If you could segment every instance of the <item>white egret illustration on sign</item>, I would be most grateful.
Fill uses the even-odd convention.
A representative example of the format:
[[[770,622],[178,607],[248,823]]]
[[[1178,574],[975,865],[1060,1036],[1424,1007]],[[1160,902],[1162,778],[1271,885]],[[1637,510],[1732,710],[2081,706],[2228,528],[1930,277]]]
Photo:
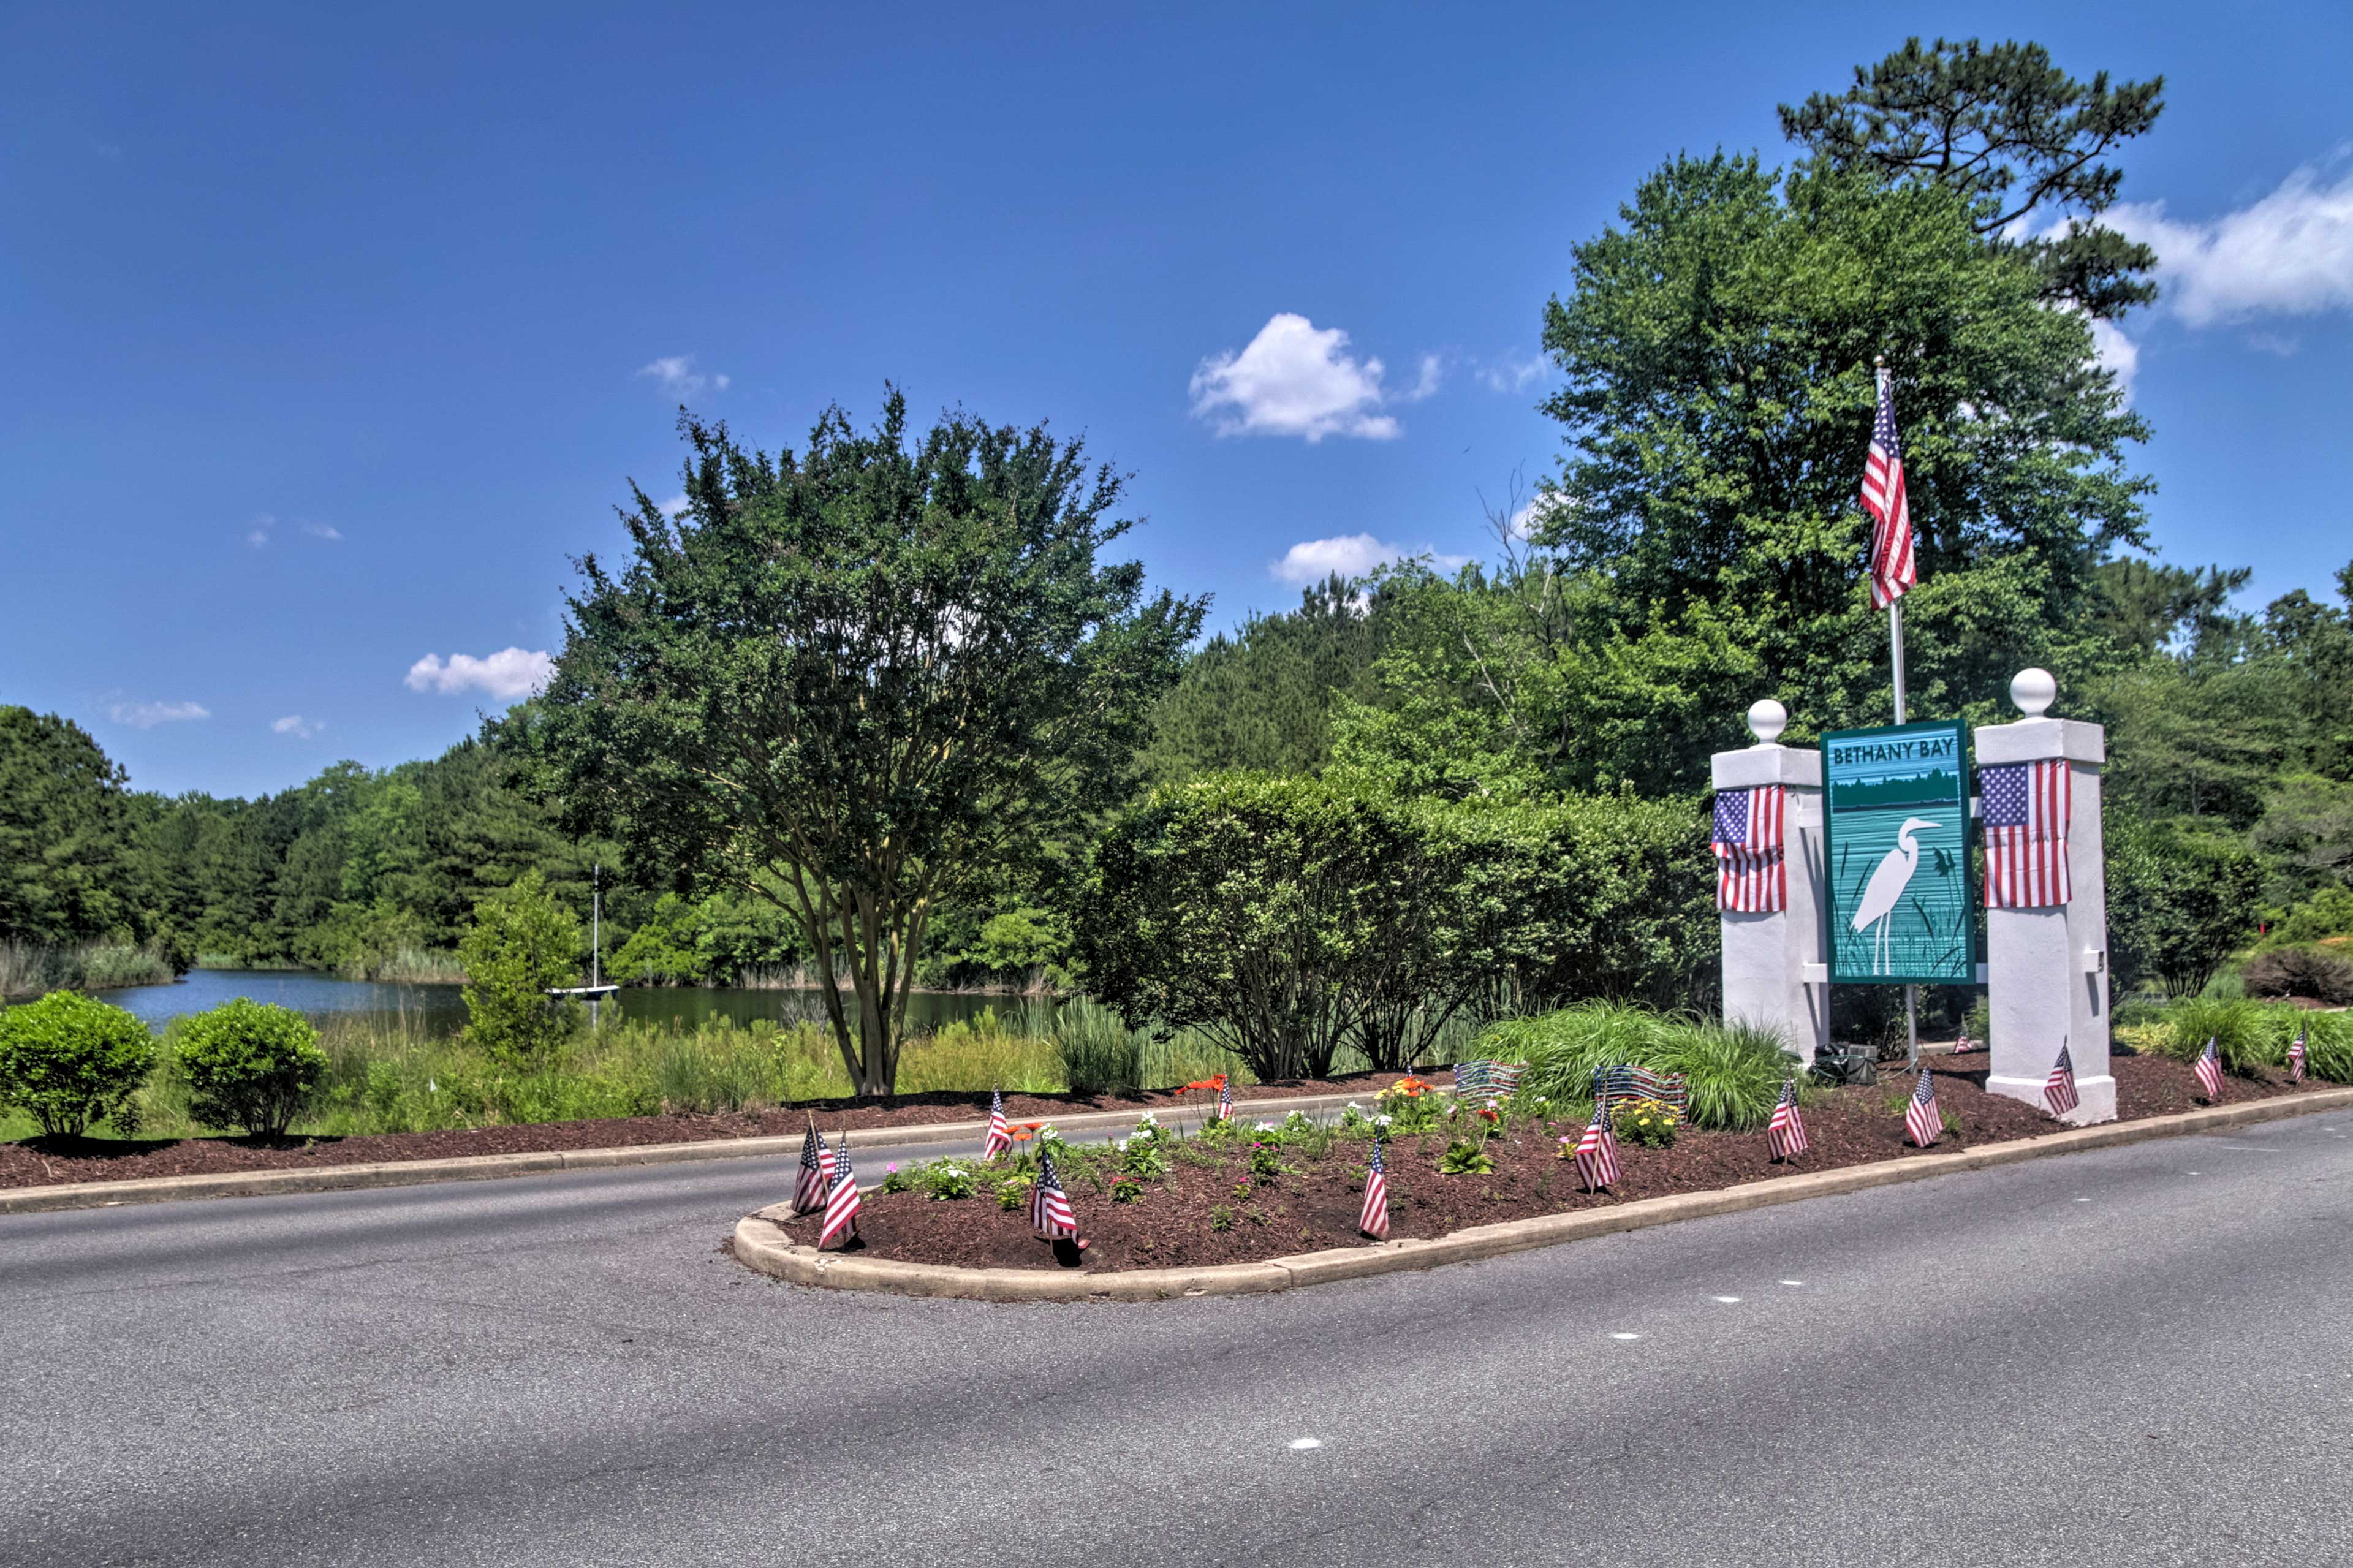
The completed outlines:
[[[1910,816],[1898,830],[1896,846],[1883,857],[1870,877],[1851,921],[1852,929],[1861,933],[1875,923],[1873,973],[1885,974],[1889,966],[1889,945],[1894,914],[1918,866],[1920,848],[1914,837],[1917,830],[1939,826],[1936,820]]]

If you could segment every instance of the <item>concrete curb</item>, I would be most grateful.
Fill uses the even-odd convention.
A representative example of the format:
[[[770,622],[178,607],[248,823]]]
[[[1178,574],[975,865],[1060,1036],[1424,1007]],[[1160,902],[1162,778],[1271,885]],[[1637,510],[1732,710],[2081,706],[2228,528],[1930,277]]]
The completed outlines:
[[[0,1189],[0,1215],[58,1211],[206,1198],[327,1192],[488,1179],[568,1171],[743,1158],[797,1156],[803,1135],[797,1134],[554,1152],[480,1155],[330,1166],[311,1170],[275,1169]],[[987,1130],[985,1120],[851,1130],[861,1143],[898,1150],[981,1139]],[[1327,1110],[1372,1098],[1364,1093],[1262,1097],[1236,1101],[1237,1116],[1262,1111]],[[1141,1111],[1101,1111],[1052,1119],[1058,1130],[1081,1136],[1132,1126]],[[1201,1117],[1198,1110],[1165,1108],[1155,1112],[1171,1122]]]
[[[1103,1272],[971,1268],[842,1256],[788,1242],[771,1217],[783,1205],[745,1216],[735,1227],[733,1251],[744,1266],[794,1285],[993,1301],[1143,1300],[1251,1294],[1491,1258],[1587,1237],[1756,1209],[2031,1160],[2353,1108],[2353,1088],[2340,1088],[2133,1121],[2116,1122],[1940,1154],[1929,1153],[1593,1209],[1472,1227],[1436,1238],[1336,1248],[1248,1264]]]

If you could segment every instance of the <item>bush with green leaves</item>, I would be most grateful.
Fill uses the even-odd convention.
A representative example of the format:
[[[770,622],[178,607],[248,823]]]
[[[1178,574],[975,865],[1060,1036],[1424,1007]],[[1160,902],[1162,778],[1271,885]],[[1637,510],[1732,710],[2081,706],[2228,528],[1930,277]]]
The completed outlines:
[[[0,1103],[26,1113],[49,1136],[79,1136],[99,1121],[110,1121],[121,1131],[136,1131],[135,1096],[156,1062],[159,1047],[145,1025],[123,1009],[67,990],[0,1011]]]
[[[1690,1121],[1697,1128],[1738,1131],[1760,1126],[1768,1120],[1784,1081],[1799,1069],[1776,1032],[1744,1023],[1728,1024],[1620,1003],[1588,1002],[1545,1015],[1493,1025],[1480,1038],[1481,1055],[1528,1063],[1521,1086],[1561,1104],[1589,1100],[1594,1072],[1624,1064],[1685,1078]]]
[[[2161,1048],[2166,1055],[2182,1061],[2195,1061],[2212,1039],[2225,1071],[2232,1076],[2253,1077],[2259,1068],[2283,1066],[2293,1031],[2283,1032],[2275,1015],[2292,1010],[2271,1008],[2242,999],[2200,996],[2186,999],[2168,1011]]]
[[[2146,981],[2158,981],[2170,997],[2196,996],[2233,953],[2253,939],[2263,866],[2242,843],[2147,823],[2119,810],[2105,825],[2105,860],[2110,938],[2116,984],[2127,990]]]
[[[238,998],[182,1020],[173,1033],[175,1064],[188,1089],[191,1117],[208,1126],[239,1129],[255,1138],[280,1138],[313,1100],[331,1066],[314,1027],[301,1015],[285,1007]]]
[[[501,1065],[522,1072],[547,1068],[576,1026],[577,1005],[556,1003],[547,993],[577,984],[582,941],[578,916],[549,896],[543,876],[534,868],[475,905],[472,923],[460,939],[459,951],[468,979],[463,996],[470,1015],[467,1036]]]

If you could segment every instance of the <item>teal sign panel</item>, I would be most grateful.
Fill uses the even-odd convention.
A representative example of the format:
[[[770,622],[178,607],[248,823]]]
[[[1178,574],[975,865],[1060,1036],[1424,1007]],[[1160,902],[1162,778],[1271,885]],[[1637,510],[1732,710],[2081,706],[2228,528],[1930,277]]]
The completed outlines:
[[[1883,728],[1828,732],[1820,741],[1825,779],[1825,858],[1832,981],[1836,983],[1969,984],[1975,981],[1974,924],[1968,877],[1968,742],[1961,721],[1937,721]]]

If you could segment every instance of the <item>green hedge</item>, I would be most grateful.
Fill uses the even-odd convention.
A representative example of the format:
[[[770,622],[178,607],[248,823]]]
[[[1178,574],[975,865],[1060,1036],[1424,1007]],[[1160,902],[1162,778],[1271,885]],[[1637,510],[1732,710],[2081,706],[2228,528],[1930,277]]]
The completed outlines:
[[[49,1136],[79,1136],[98,1121],[111,1121],[120,1132],[136,1132],[136,1095],[157,1060],[157,1046],[147,1026],[125,1010],[69,991],[58,991],[0,1013],[0,1102],[28,1114]]]

